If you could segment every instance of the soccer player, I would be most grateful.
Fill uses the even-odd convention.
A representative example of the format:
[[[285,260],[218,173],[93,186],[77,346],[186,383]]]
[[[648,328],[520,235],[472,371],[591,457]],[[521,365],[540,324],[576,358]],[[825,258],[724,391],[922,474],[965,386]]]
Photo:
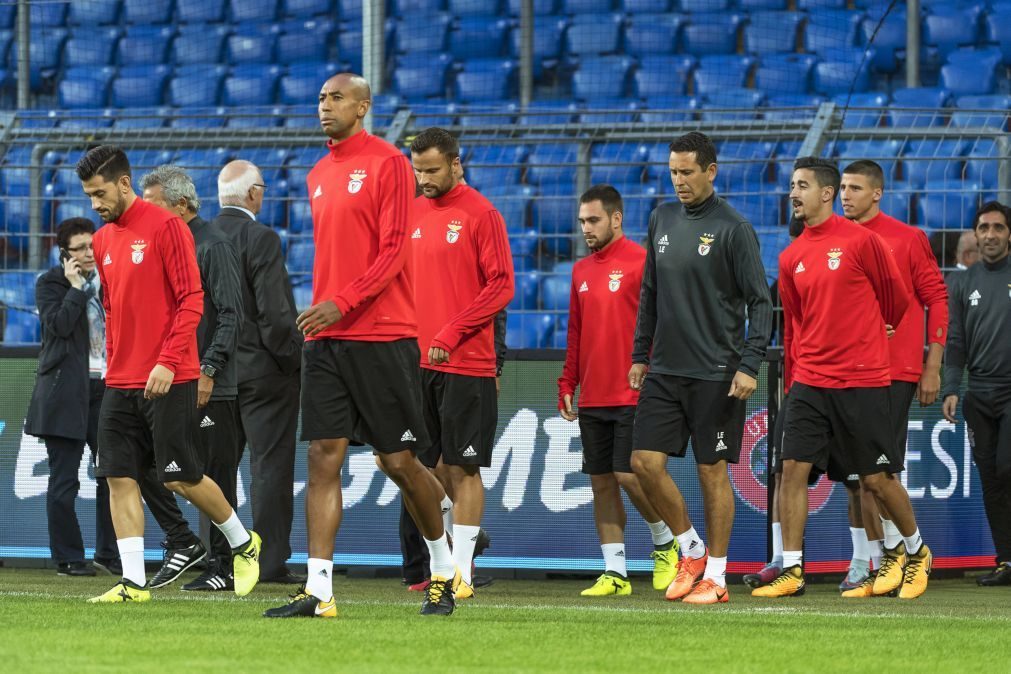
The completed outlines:
[[[425,615],[450,615],[455,606],[452,589],[454,562],[444,529],[440,505],[442,489],[435,477],[418,461],[414,451],[429,444],[423,413],[418,333],[414,297],[409,223],[416,185],[409,163],[396,147],[364,131],[363,120],[372,104],[369,83],[359,75],[341,73],[324,82],[318,97],[318,116],[329,141],[327,154],[310,172],[307,179],[316,250],[313,278],[313,306],[298,317],[298,326],[306,337],[302,371],[302,438],[310,442],[306,509],[309,545],[308,579],[289,604],[266,611],[265,617],[337,617],[332,587],[333,547],[341,516],[341,471],[351,439],[372,445],[386,474],[397,484],[429,548],[432,577],[420,612]]]
[[[973,228],[979,243],[980,261],[961,273],[952,276],[949,282],[950,330],[945,357],[943,412],[948,421],[955,424],[963,370],[968,369],[968,389],[963,404],[963,414],[969,427],[973,458],[978,469],[983,492],[983,502],[997,554],[995,570],[976,579],[980,586],[1011,585],[1011,340],[1007,337],[1011,323],[1011,265],[1009,259],[1009,226],[1011,222],[1011,208],[992,200],[977,210]]]
[[[624,236],[622,225],[624,208],[621,194],[611,185],[596,185],[581,195],[577,219],[591,254],[574,264],[570,295],[566,356],[563,371],[558,381],[560,415],[570,422],[578,419],[583,449],[582,471],[590,476],[595,524],[606,569],[592,586],[580,593],[584,596],[628,595],[633,591],[627,575],[624,539],[626,516],[620,489],[625,491],[650,528],[654,545],[653,589],[663,591],[673,582],[678,563],[674,535],[649,503],[631,467],[632,431],[638,392],[628,386],[627,375],[646,252],[642,247]],[[578,413],[574,400],[577,386],[579,390]]]
[[[199,367],[196,329],[202,314],[202,292],[193,236],[180,218],[139,198],[133,193],[130,163],[121,148],[105,145],[90,150],[77,164],[76,172],[95,211],[110,225],[99,230],[93,239],[107,319],[107,388],[99,421],[99,458],[95,473],[108,479],[112,513],[124,576],[110,591],[89,600],[98,604],[150,600],[144,565],[144,519],[138,482],[153,463],[164,486],[189,500],[221,530],[231,548],[235,594],[246,596],[258,582],[260,538],[255,532],[246,530],[216,483],[203,474],[203,462],[196,444],[201,416],[197,407]]]
[[[444,129],[430,127],[417,135],[411,145],[411,162],[422,194],[415,199],[412,220],[412,244],[415,302],[426,309],[418,313],[418,343],[427,350],[421,358],[424,418],[431,445],[419,447],[418,456],[424,465],[433,469],[442,464],[448,494],[452,494],[452,553],[457,572],[454,582],[454,596],[458,599],[474,597],[472,565],[484,507],[484,488],[479,468],[490,467],[497,423],[496,363],[493,319],[512,299],[514,288],[512,259],[504,221],[493,205],[470,186],[459,183],[460,151],[458,140]]]
[[[841,179],[837,167],[828,160],[806,157],[796,161],[789,192],[795,216],[804,219],[806,230],[779,257],[779,282],[784,311],[784,352],[794,357],[790,395],[783,437],[783,470],[780,505],[784,543],[784,572],[770,584],[753,590],[753,597],[780,597],[804,593],[801,550],[807,511],[807,487],[812,465],[825,469],[831,446],[860,477],[861,485],[886,504],[904,538],[909,557],[890,574],[878,573],[874,584],[890,591],[901,587],[900,597],[913,598],[925,592],[932,554],[922,540],[907,495],[891,471],[898,459],[889,407],[890,376],[887,325],[898,325],[909,302],[908,291],[885,241],[871,231],[833,214],[832,209]]]
[[[734,497],[726,465],[737,462],[741,447],[747,399],[753,394],[772,328],[772,307],[756,235],[750,223],[713,191],[717,168],[715,147],[706,135],[692,131],[670,143],[669,172],[680,203],[666,203],[652,211],[629,380],[631,388],[640,391],[633,433],[632,467],[657,515],[675,532],[682,557],[676,576],[666,591],[666,598],[696,604],[728,602],[725,578],[727,555],[734,514]],[[704,501],[709,546],[708,550],[688,518],[684,499],[665,468],[668,454],[683,456],[691,439]]]
[[[889,404],[897,459],[892,472],[897,473],[904,469],[910,405],[915,397],[922,408],[936,402],[940,387],[940,372],[948,322],[948,302],[947,289],[925,233],[880,212],[880,202],[884,188],[884,173],[878,164],[869,160],[859,160],[844,168],[840,189],[840,198],[846,217],[879,235],[890,249],[906,287],[912,291],[909,306],[889,340],[890,370]],[[902,539],[885,505],[867,491],[861,490],[865,530],[883,533],[883,542],[872,537],[870,554],[881,559],[881,572],[887,574],[902,557]],[[845,597],[870,597],[875,580],[869,575],[858,586],[843,593]],[[926,363],[923,358],[925,317],[927,350]]]
[[[187,224],[193,236],[204,295],[203,314],[197,329],[200,358],[197,403],[202,413],[198,434],[206,472],[219,486],[231,506],[237,508],[237,470],[243,447],[237,401],[237,374],[234,360],[243,313],[238,256],[234,246],[221,230],[198,215],[201,203],[192,180],[180,167],[163,164],[141,178],[143,199],[174,213]],[[196,543],[192,548],[166,550],[164,564],[151,580],[151,587],[157,588],[171,583],[198,560],[205,549],[189,528],[172,495],[149,474],[141,484],[142,497],[166,534],[171,529],[185,531]],[[213,528],[209,536],[211,548],[206,571],[181,589],[201,591],[230,591],[234,589],[227,541]]]

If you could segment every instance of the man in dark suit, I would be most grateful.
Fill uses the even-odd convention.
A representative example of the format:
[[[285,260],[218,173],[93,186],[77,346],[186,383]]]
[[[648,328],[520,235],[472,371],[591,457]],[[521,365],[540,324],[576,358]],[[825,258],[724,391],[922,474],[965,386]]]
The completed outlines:
[[[57,240],[64,261],[39,277],[36,286],[36,301],[42,325],[42,347],[38,364],[37,379],[26,418],[25,432],[42,439],[46,446],[50,469],[47,496],[47,513],[51,553],[58,566],[58,574],[66,576],[95,576],[95,570],[84,562],[84,544],[75,509],[75,502],[80,486],[78,474],[86,441],[94,457],[97,452],[98,417],[105,389],[105,314],[100,297],[100,287],[92,245],[94,223],[84,218],[70,218],[57,227]],[[95,566],[118,577],[122,572],[109,506],[109,492],[105,478],[97,478]]]
[[[279,236],[269,227],[256,221],[267,188],[259,169],[249,161],[236,160],[223,167],[218,179],[220,213],[213,221],[234,244],[239,256],[244,315],[240,330],[236,361],[238,376],[238,397],[242,431],[250,449],[251,493],[254,526],[265,542],[260,556],[261,582],[295,583],[302,582],[288,571],[286,563],[291,554],[290,537],[293,515],[293,498],[295,439],[298,418],[302,337],[296,326],[297,313],[290,281],[286,272]]]

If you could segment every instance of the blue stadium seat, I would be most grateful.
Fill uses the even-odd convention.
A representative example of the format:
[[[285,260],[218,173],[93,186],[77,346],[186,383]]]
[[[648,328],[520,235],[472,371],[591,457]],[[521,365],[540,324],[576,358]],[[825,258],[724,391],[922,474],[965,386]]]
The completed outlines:
[[[949,62],[941,68],[941,85],[955,96],[972,95],[984,95],[996,92],[997,85],[996,70],[997,66],[1001,65],[1001,55],[999,50],[969,50],[950,52],[949,57]]]
[[[294,241],[289,244],[287,255],[287,265],[289,272],[296,274],[306,274],[312,272],[314,259],[315,247],[311,241],[304,241],[294,242]]]
[[[550,15],[555,13],[556,5],[556,0],[534,0],[533,4],[535,16]],[[523,0],[507,0],[507,6],[509,15],[518,17],[520,14],[520,5]]]
[[[979,204],[979,191],[982,187],[977,183],[964,182],[957,185],[945,182],[927,183],[924,190],[917,198],[917,221],[920,227],[935,229],[966,229],[971,228],[975,212]]]
[[[102,68],[85,67],[68,70],[59,84],[58,90],[60,106],[64,108],[101,108],[107,106],[109,84],[115,73],[115,68],[107,66]]]
[[[361,72],[360,67],[362,60],[361,51],[362,53],[363,40],[360,26],[349,23],[341,23],[336,30],[337,38],[338,52],[342,60],[346,60],[359,65],[354,72]]]
[[[458,59],[464,60],[478,58],[497,57],[504,53],[506,45],[505,41],[508,22],[504,19],[496,17],[485,17],[465,17],[460,19],[451,34],[450,43],[451,53]]]
[[[198,109],[196,114],[188,114],[181,116],[175,116],[169,119],[168,126],[174,129],[205,129],[224,128],[228,118],[229,110],[223,107],[209,108]],[[170,80],[170,92],[171,93],[175,80]]]
[[[716,183],[718,190],[724,194],[735,190],[756,191],[763,189],[762,184],[768,182],[770,171],[770,163],[774,156],[776,147],[775,142],[747,141],[723,141],[717,148],[718,167]]]
[[[130,26],[125,36],[120,40],[118,48],[118,63],[125,65],[140,65],[144,64],[159,65],[166,63],[166,57],[170,41],[175,33],[174,28],[169,26],[143,26]]]
[[[923,17],[921,34],[924,45],[936,48],[939,55],[943,57],[960,46],[966,46],[975,44],[980,34],[978,20],[971,10],[967,11],[956,7],[935,6],[932,12]]]
[[[313,291],[311,282],[305,282],[293,286],[293,294],[295,301],[297,310],[301,311],[310,308],[312,304],[312,295]]]
[[[594,100],[577,102],[574,104],[578,112],[577,122],[583,124],[596,124],[601,125],[608,124],[629,123],[636,122],[641,103],[638,99],[621,97],[613,98],[602,97]]]
[[[806,51],[821,54],[828,50],[837,49],[848,49],[856,46],[858,24],[864,15],[857,13],[824,10],[816,13],[812,13],[808,22],[803,30],[803,44]]]
[[[734,14],[715,13],[711,14],[693,14],[689,22],[682,30],[682,45],[685,52],[700,56],[714,54],[731,54],[737,52],[737,35],[740,23],[740,17]]]
[[[903,148],[903,141],[897,140],[854,140],[840,143],[835,149],[834,155],[838,158],[840,170],[850,163],[859,159],[870,159],[876,162],[881,166],[885,176],[886,183],[892,181],[896,176],[897,159]]]
[[[170,68],[164,65],[158,66],[139,65],[122,67],[112,83],[111,106],[120,108],[154,107],[162,104],[166,82],[170,73]]]
[[[788,94],[807,94],[810,90],[811,74],[815,59],[811,54],[768,54],[762,57],[755,74],[755,86],[769,94],[775,93],[779,95]]]
[[[935,110],[945,106],[950,98],[949,94],[946,90],[936,87],[923,87],[896,89],[892,95],[892,103],[887,114],[891,126],[899,127],[908,126],[918,127],[929,126],[937,126],[943,124],[943,115]]]
[[[503,101],[509,98],[513,88],[516,65],[513,61],[499,59],[472,60],[465,63],[463,71],[457,74],[456,81],[457,100],[464,102],[492,102]]]
[[[527,182],[532,184],[545,185],[574,184],[577,158],[578,154],[578,145],[573,143],[552,144],[544,143],[539,145],[531,152],[527,161]]]
[[[493,17],[500,14],[500,7],[502,3],[498,0],[449,0],[448,7],[451,14],[458,17],[469,17],[474,16]]]
[[[672,55],[678,50],[680,29],[684,20],[681,14],[643,14],[633,16],[625,31],[626,52],[632,56],[641,57],[652,55]]]
[[[260,129],[280,126],[290,112],[285,106],[248,106],[230,113],[226,121],[225,127],[231,129]],[[318,122],[312,126],[306,128],[318,128]]]
[[[114,24],[118,21],[121,4],[120,0],[89,0],[85,2],[70,2],[68,24],[76,26],[87,26],[91,27]]]
[[[561,315],[557,317],[557,322],[553,330],[549,341],[548,348],[559,349],[563,350],[567,348],[567,315]]]
[[[39,2],[30,2],[29,7],[30,26],[35,27],[61,27],[65,25],[67,12],[67,4],[57,2],[53,3]]]
[[[734,55],[704,55],[699,60],[699,68],[694,71],[695,94],[707,95],[728,88],[739,88],[744,86],[754,61],[751,57]]]
[[[566,34],[567,52],[572,55],[581,56],[587,56],[616,53],[620,49],[624,17],[620,14],[582,14],[574,17],[573,22]]]
[[[522,313],[509,312],[507,319],[506,344],[511,349],[524,349],[541,348],[549,345],[554,327],[555,318],[554,314]]]
[[[561,0],[561,9],[562,13],[576,15],[580,14],[595,13],[599,14],[611,12],[613,8],[613,4],[611,0]]]
[[[249,22],[268,23],[274,20],[277,15],[278,4],[277,0],[230,0],[230,14],[233,22]]]
[[[814,92],[828,96],[851,92],[863,92],[870,89],[870,54],[862,49],[835,49],[824,52],[827,60],[817,63],[814,68],[813,86]]]
[[[905,223],[909,223],[911,211],[910,206],[910,198],[913,191],[909,184],[904,182],[889,182],[885,187],[879,206],[883,212]]]
[[[563,36],[569,24],[567,20],[554,16],[535,16],[534,25],[533,53],[536,66],[546,59],[556,59],[560,57],[564,43]],[[510,56],[516,59],[520,56],[519,52],[521,32],[517,25],[510,34]]]
[[[445,49],[450,23],[450,17],[446,14],[431,14],[420,16],[413,16],[409,19],[402,19],[396,22],[396,49],[398,53],[412,55],[425,52],[440,52]]]
[[[907,22],[906,15],[903,11],[890,13],[880,24],[877,18],[869,17],[862,22],[861,29],[865,43],[870,44],[873,35],[874,56],[872,66],[877,72],[892,73],[898,69],[899,64],[896,53],[897,50],[905,50],[906,44]]]
[[[640,144],[615,142],[617,143],[598,143],[593,145],[591,149],[591,184],[641,184],[645,163],[648,158],[648,147]]]
[[[855,93],[851,96],[847,93],[841,93],[833,97],[833,102],[841,109],[848,107],[843,122],[845,128],[878,127],[881,116],[881,110],[873,110],[869,108],[883,108],[888,104],[889,98],[887,94],[876,92],[867,92],[865,93]]]
[[[771,108],[815,108],[825,101],[825,97],[809,94],[779,94],[767,98],[767,105]],[[800,118],[813,118],[815,110],[806,111],[798,110],[770,111],[764,113],[765,119],[772,120],[792,120]]]
[[[420,59],[413,62],[409,59],[402,59],[394,71],[393,79],[394,87],[398,94],[409,100],[417,101],[436,97],[440,98],[445,97],[447,86],[446,78],[451,58],[445,53],[433,58]]]
[[[742,10],[765,10],[778,11],[787,10],[788,0],[739,0],[738,3]],[[752,11],[752,16],[755,14]]]
[[[173,112],[171,108],[165,107],[156,107],[154,108],[132,108],[128,110],[120,111],[113,123],[113,128],[123,129],[162,128]]]
[[[750,19],[744,28],[744,46],[746,52],[754,54],[763,54],[781,52],[795,52],[797,47],[798,28],[804,17],[802,13],[784,11],[752,12]]]
[[[286,16],[294,18],[307,18],[321,16],[334,16],[333,0],[283,0],[282,5],[282,13]]]
[[[174,76],[169,83],[169,103],[174,106],[184,108],[209,107],[218,105],[220,99],[221,85],[227,70],[224,66],[216,65],[187,65],[176,68]]]
[[[511,186],[520,184],[522,171],[529,153],[529,149],[521,145],[473,145],[468,148],[464,169],[467,181],[479,190],[502,185]]]
[[[461,114],[458,120],[458,124],[465,127],[511,126],[516,123],[516,113],[520,107],[514,102],[500,103],[492,104],[461,105],[458,110]]]
[[[125,18],[129,24],[164,24],[169,22],[173,4],[173,0],[124,0]]]
[[[180,23],[200,24],[205,23],[211,24],[223,21],[225,16],[225,0],[176,0],[176,17]]]
[[[514,296],[508,306],[510,310],[536,310],[539,291],[540,277],[540,272],[528,272],[515,275],[515,289]],[[514,314],[510,311],[510,316]]]
[[[965,177],[966,181],[980,184],[983,190],[990,192],[996,190],[998,186],[999,164],[1006,159],[1002,155],[1000,145],[992,138],[978,138],[972,145],[967,154]]]
[[[76,112],[74,116],[63,119],[60,124],[60,129],[84,129],[91,130],[111,127],[115,117],[118,112],[110,108],[102,109],[82,109]]]
[[[540,290],[541,304],[544,309],[550,311],[568,311],[570,297],[571,279],[565,276],[552,274],[548,275],[547,274],[542,277]]]
[[[698,108],[699,102],[695,97],[672,95],[659,95],[647,97],[644,110],[640,112],[640,118],[643,122],[656,123],[684,122],[694,119],[695,115],[694,111]]]
[[[231,75],[224,80],[223,103],[227,106],[256,105],[267,105],[275,103],[275,90],[281,71],[277,66],[254,64],[247,64],[234,68]]]
[[[94,222],[96,226],[100,226],[101,220],[97,214],[92,210],[87,200],[82,198],[81,199],[65,200],[61,201],[55,210],[54,219],[54,223],[58,224],[70,218],[83,218]]]
[[[37,314],[31,311],[24,311],[8,308],[6,312],[6,323],[4,328],[3,341],[8,344],[30,344],[40,342],[41,326]]]
[[[286,75],[282,76],[280,82],[279,99],[282,104],[291,105],[305,105],[310,104],[317,99],[321,86],[332,74],[340,71],[340,63],[305,62],[291,65]],[[314,120],[313,126],[317,125]]]
[[[573,75],[573,96],[580,100],[592,100],[598,98],[615,98],[624,96],[627,89],[628,74],[633,61],[627,57],[604,57],[588,57],[583,59],[578,70]]]
[[[634,75],[635,91],[640,98],[651,98],[657,96],[665,96],[678,95],[685,93],[690,72],[696,63],[694,57],[687,55],[651,55],[643,57]]]
[[[93,28],[77,29],[66,42],[64,50],[64,66],[68,68],[87,66],[100,66],[113,65],[115,49],[120,33],[119,28],[102,28],[98,29]]]
[[[670,182],[669,160],[670,156],[669,143],[655,143],[647,146],[646,169],[647,182],[653,183],[657,180]]]
[[[958,98],[956,105],[959,110],[953,112],[951,118],[952,126],[967,128],[988,127],[1004,129],[1007,117],[1007,112],[1011,107],[1011,96],[1001,94],[985,96],[963,96]],[[983,113],[967,112],[967,110],[991,110],[995,111],[989,114]]]
[[[710,92],[706,97],[706,101],[703,105],[702,120],[707,121],[755,120],[756,109],[764,103],[764,92],[754,89],[729,87]],[[741,110],[743,112],[725,112],[729,109]]]
[[[904,179],[915,189],[922,189],[928,182],[933,183],[961,184],[963,165],[961,158],[968,149],[969,142],[959,139],[918,139],[909,142],[903,153]]]
[[[341,20],[348,21],[356,21],[360,24],[363,17],[363,0],[337,0],[337,3]]]
[[[229,33],[230,27],[223,25],[214,26],[210,25],[195,24],[179,26],[179,33],[172,43],[173,62],[178,65],[203,64],[216,64],[221,62],[225,39]]]
[[[311,205],[309,200],[305,199],[305,190],[304,186],[300,185],[290,193],[288,223],[288,231],[292,234],[298,234],[312,232],[313,226],[311,214]]]
[[[1002,52],[1004,65],[1011,65],[1011,22],[1007,21],[1008,12],[1011,12],[1011,3],[1006,2],[1001,4],[995,3],[992,11],[988,13],[985,19],[986,33],[986,41],[998,45]]]
[[[429,14],[445,10],[445,4],[444,0],[394,0],[393,5],[393,15],[416,14]]]
[[[259,33],[251,31],[244,31],[230,35],[227,39],[227,59],[230,64],[266,64],[274,62],[274,54],[278,35],[267,33]]]
[[[620,3],[627,14],[647,14],[667,12],[672,9],[673,0],[622,0]]]
[[[456,120],[459,113],[459,106],[455,103],[446,103],[439,101],[431,104],[417,103],[410,106],[414,115],[415,122],[419,128],[433,127],[447,127],[456,125]]]
[[[51,182],[49,183],[53,189],[54,195],[60,196],[65,195],[69,195],[80,196],[80,183],[75,171],[75,166],[73,162],[65,161],[53,170]]]
[[[62,28],[47,28],[45,29],[33,29],[30,34],[29,47],[30,83],[31,89],[38,89],[41,85],[43,77],[50,77],[60,65],[64,47],[67,40],[67,30]],[[9,61],[12,72],[16,72],[18,61],[17,54],[18,50],[12,46],[10,50],[10,56]]]
[[[782,222],[781,209],[782,198],[779,194],[769,193],[761,194],[738,194],[729,198],[730,205],[736,210],[755,227],[777,225]]]
[[[521,233],[528,228],[530,205],[536,193],[534,189],[528,186],[517,186],[508,185],[482,190],[482,194],[491,201],[504,219],[508,233]],[[468,169],[467,174],[468,182],[470,182],[470,172]]]
[[[623,215],[623,228],[627,235],[631,236],[636,233],[635,240],[641,240],[640,234],[645,234],[648,228],[648,218],[655,206],[658,192],[657,188],[653,186],[645,186],[633,183],[634,184],[615,185],[622,196],[624,208]]]
[[[731,0],[680,0],[679,4],[681,11],[692,13],[699,12],[718,12],[727,10],[731,4]]]

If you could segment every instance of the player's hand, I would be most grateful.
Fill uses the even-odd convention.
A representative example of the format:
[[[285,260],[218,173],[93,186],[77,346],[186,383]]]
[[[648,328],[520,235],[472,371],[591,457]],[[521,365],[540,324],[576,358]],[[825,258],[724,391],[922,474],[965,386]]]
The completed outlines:
[[[212,394],[214,386],[214,379],[201,373],[198,383],[197,408],[204,408],[208,403]]]
[[[430,347],[428,351],[428,361],[432,366],[449,362],[450,353],[444,349],[437,347]]]
[[[647,372],[647,366],[644,364],[633,364],[628,374],[628,380],[630,388],[637,391],[641,389],[644,380]]]
[[[929,406],[937,400],[941,384],[940,373],[936,370],[932,369],[930,370],[924,369],[921,375],[917,388],[917,397],[921,407]]]
[[[957,423],[956,414],[959,399],[959,395],[951,394],[944,398],[942,406],[942,412],[945,419],[953,424]]]
[[[568,421],[574,421],[578,418],[578,414],[573,408],[572,404],[573,400],[571,394],[565,394],[563,397],[563,407],[560,411],[561,416]]]
[[[739,370],[735,375],[732,381],[728,397],[734,397],[741,400],[746,400],[753,394],[757,387],[757,380],[753,377]]]
[[[495,380],[496,392],[497,398],[500,394],[501,385],[500,381],[501,377],[496,377]]]
[[[73,287],[77,289],[83,288],[85,281],[81,269],[80,264],[75,258],[69,258],[63,262],[64,275]]]
[[[311,336],[316,334],[342,319],[342,314],[340,310],[332,300],[328,300],[313,306],[299,315],[297,319],[297,327],[306,337]]]
[[[895,330],[893,326],[887,324],[885,325],[886,329],[886,335],[888,339],[890,339],[894,336],[895,332]]]
[[[162,397],[168,393],[174,380],[174,372],[160,364],[156,364],[150,373],[145,389],[144,395],[145,399],[152,400]]]

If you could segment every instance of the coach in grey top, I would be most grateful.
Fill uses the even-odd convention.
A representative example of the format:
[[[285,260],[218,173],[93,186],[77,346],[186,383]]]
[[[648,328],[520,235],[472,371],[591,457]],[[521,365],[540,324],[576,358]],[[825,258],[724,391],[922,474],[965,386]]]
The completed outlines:
[[[630,387],[641,391],[634,424],[632,466],[648,499],[678,539],[683,558],[677,576],[667,590],[666,598],[694,604],[724,603],[729,599],[725,578],[728,548],[734,513],[734,498],[726,463],[737,463],[742,441],[747,398],[754,392],[772,327],[772,307],[755,233],[749,222],[713,191],[717,168],[715,147],[706,135],[692,131],[670,143],[670,175],[680,203],[663,204],[651,213],[645,266],[629,378]],[[666,470],[667,455],[684,456],[691,439],[705,505],[709,548],[704,544],[689,519],[683,497]]]
[[[980,261],[965,271],[949,277],[949,331],[945,354],[945,367],[943,381],[943,413],[948,421],[955,423],[963,370],[968,367],[968,389],[963,404],[963,413],[970,430],[972,453],[980,476],[984,505],[997,554],[995,571],[976,579],[980,585],[1011,585],[1011,263],[1009,259],[1009,225],[1011,221],[1011,208],[997,202],[989,202],[981,207],[975,216],[974,229],[979,245]]]

